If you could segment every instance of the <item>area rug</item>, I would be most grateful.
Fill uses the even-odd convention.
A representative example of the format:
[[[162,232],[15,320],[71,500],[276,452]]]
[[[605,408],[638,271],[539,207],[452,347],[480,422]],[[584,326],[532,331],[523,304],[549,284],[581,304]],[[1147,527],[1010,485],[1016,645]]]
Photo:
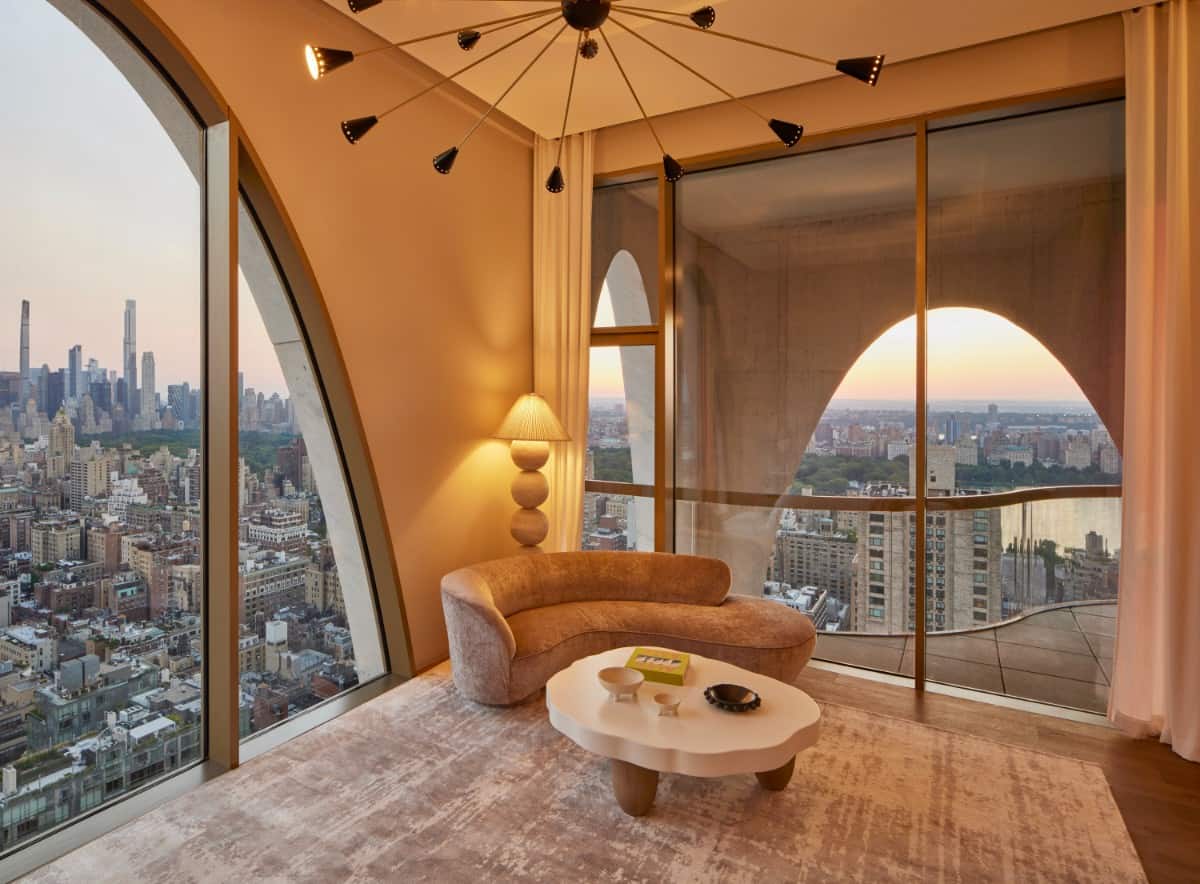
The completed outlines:
[[[652,815],[638,819],[625,816],[612,800],[607,762],[577,747],[551,728],[541,701],[506,710],[476,706],[457,695],[445,665],[371,701],[61,859],[29,877],[46,882],[417,881],[757,882],[989,882],[1140,882],[1145,876],[1101,770],[1096,766],[830,704],[823,705],[823,732],[817,746],[800,755],[792,784],[780,794],[760,790],[753,775],[710,780],[663,775]]]

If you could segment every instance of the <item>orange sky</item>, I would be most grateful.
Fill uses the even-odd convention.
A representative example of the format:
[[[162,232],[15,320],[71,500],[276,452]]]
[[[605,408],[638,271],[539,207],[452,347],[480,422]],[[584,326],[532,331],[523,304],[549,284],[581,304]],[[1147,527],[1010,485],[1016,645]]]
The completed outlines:
[[[964,399],[973,400],[1087,401],[1067,371],[1040,342],[1009,321],[986,311],[964,308],[940,308],[928,314],[930,400]],[[890,328],[870,346],[844,379],[833,399],[857,399],[913,401],[915,394],[915,318],[910,318]],[[624,395],[618,348],[595,348],[591,355],[591,396],[611,397]],[[605,291],[598,306],[596,325],[612,325],[611,305]]]

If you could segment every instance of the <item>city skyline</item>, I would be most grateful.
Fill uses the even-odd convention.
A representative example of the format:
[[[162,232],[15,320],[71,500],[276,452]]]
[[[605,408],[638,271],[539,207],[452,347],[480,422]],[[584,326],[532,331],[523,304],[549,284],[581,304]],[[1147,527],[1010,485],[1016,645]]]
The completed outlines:
[[[127,378],[126,363],[125,327],[122,322],[116,335],[117,343],[107,348],[90,346],[85,341],[56,342],[56,349],[63,351],[56,362],[52,352],[49,359],[42,359],[37,344],[39,326],[37,304],[30,299],[17,299],[15,309],[20,318],[19,329],[7,335],[16,341],[0,340],[0,372],[19,372],[24,380],[25,368],[36,374],[46,364],[52,372],[69,368],[74,349],[80,346],[82,367],[86,370],[90,360],[96,359],[100,367],[122,379]],[[271,360],[270,371],[265,371],[263,365],[254,363],[254,376],[259,379],[259,384],[253,383],[245,368],[241,369],[244,386],[269,397],[276,393],[285,400],[290,394],[261,316],[256,308],[239,310],[239,364],[246,361],[243,357],[247,351],[265,351]],[[134,301],[138,306],[136,333],[135,370],[132,374],[140,390],[143,360],[146,354],[152,354],[155,366],[155,391],[165,402],[167,386],[186,382],[194,389],[200,389],[198,342],[196,348],[197,369],[193,374],[183,377],[169,377],[162,371],[164,351],[140,345],[144,338],[140,325],[141,303],[132,298],[122,303],[119,319],[124,320],[127,302]],[[118,348],[119,359],[109,360],[96,355],[97,351],[108,352]],[[241,282],[244,297],[254,304],[244,277]],[[56,335],[60,329],[55,316],[50,327]],[[8,297],[0,297],[0,304],[7,305]],[[104,339],[103,333],[95,333],[93,338]],[[42,349],[52,350],[47,344]],[[29,355],[24,354],[28,345]],[[28,300],[29,310],[24,306]]]
[[[0,176],[0,197],[8,209],[0,219],[0,235],[7,245],[0,258],[5,285],[0,290],[0,327],[12,329],[0,337],[0,371],[20,371],[18,324],[22,299],[32,302],[29,366],[66,367],[68,349],[82,344],[84,363],[91,357],[122,376],[122,316],[126,299],[138,300],[138,370],[142,351],[154,351],[160,392],[169,384],[200,384],[202,229],[200,188],[175,144],[116,66],[72,23],[48,3],[12,4],[10,27],[0,31],[0,55],[7,82],[20,82],[22,88],[5,90],[9,136],[0,142],[0,164],[22,174]],[[239,280],[244,301],[239,318],[240,360],[247,387],[288,395],[278,362],[245,280]],[[108,136],[115,126],[124,133],[119,143]]]
[[[927,316],[928,401],[1008,402],[1091,405],[1081,389],[1058,359],[1033,336],[1005,318],[986,311],[969,308],[935,308]],[[915,401],[916,377],[916,317],[910,317],[890,327],[865,349],[836,390],[829,404],[853,401],[907,403]],[[624,398],[624,384],[619,347],[592,348],[589,390],[592,399]],[[614,323],[611,301],[606,285],[598,302],[594,326],[607,327]]]

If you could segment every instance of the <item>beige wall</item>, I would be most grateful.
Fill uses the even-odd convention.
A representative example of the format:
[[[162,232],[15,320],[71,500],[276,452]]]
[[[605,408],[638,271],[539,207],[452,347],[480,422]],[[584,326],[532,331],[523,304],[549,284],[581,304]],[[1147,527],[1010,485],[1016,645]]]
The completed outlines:
[[[886,67],[875,89],[841,76],[754,97],[752,104],[764,113],[803,124],[808,135],[920,115],[928,112],[1122,78],[1123,74],[1123,37],[1120,17],[1116,15],[897,64]],[[666,149],[678,159],[766,144],[771,136],[764,126],[744,109],[727,102],[720,105],[679,112],[655,119]],[[596,170],[599,174],[659,163],[661,157],[643,121],[602,129],[596,141]]]
[[[457,93],[432,93],[381,123],[361,144],[351,148],[338,131],[338,121],[386,109],[423,84],[421,69],[396,52],[374,55],[317,84],[306,78],[301,51],[307,41],[358,50],[378,45],[378,38],[318,0],[263,3],[234,0],[147,0],[204,68],[230,104],[280,192],[323,292],[362,417],[387,513],[418,668],[430,665],[448,654],[438,587],[441,575],[459,566],[515,550],[507,529],[512,504],[507,489],[513,473],[505,444],[487,439],[517,395],[531,386],[531,149],[526,132],[505,120],[481,128],[463,151],[452,176],[440,176],[430,166],[433,155],[458,141],[476,117],[477,104]]]

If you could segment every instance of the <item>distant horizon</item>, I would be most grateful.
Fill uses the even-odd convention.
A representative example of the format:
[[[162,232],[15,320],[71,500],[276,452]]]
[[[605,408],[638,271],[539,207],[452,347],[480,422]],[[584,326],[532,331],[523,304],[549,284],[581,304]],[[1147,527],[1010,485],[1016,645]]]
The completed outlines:
[[[995,404],[1000,412],[1019,413],[1078,413],[1097,414],[1089,402],[1077,400],[997,399],[956,399],[932,400],[928,402],[930,411],[949,412],[986,413],[989,405]],[[832,399],[825,410],[870,411],[913,412],[912,400],[890,399],[845,399]],[[589,395],[589,403],[613,403],[626,401],[623,395],[605,394]]]

